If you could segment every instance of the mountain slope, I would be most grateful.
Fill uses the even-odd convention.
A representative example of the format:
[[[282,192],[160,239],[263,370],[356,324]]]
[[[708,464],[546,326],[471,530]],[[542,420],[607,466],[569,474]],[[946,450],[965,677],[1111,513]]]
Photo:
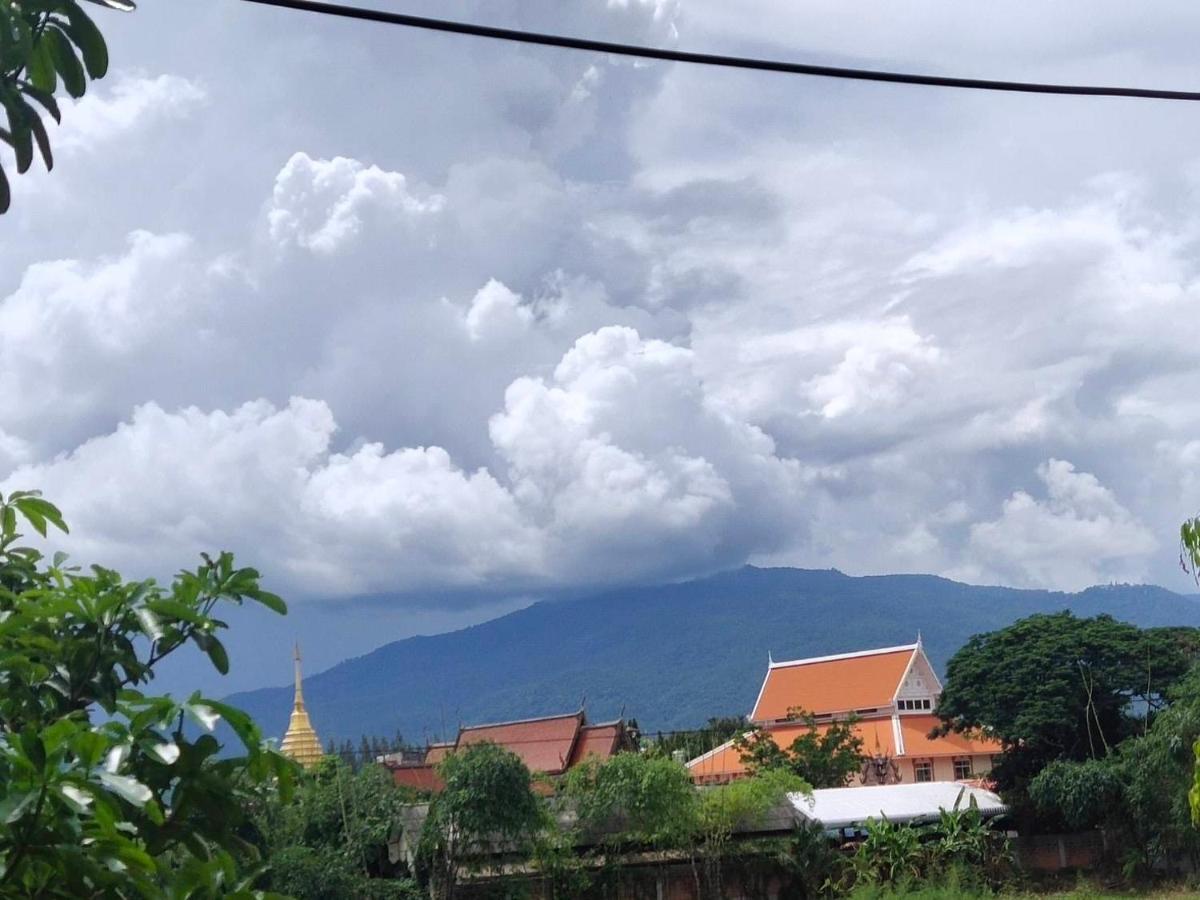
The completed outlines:
[[[1104,612],[1143,626],[1200,624],[1200,601],[1153,586],[1096,587],[1076,594],[965,585],[937,577],[907,575],[851,577],[835,571],[745,568],[686,583],[617,590],[584,599],[546,602],[461,631],[394,642],[305,679],[305,698],[314,723],[323,740],[401,733],[411,742],[454,733],[459,722],[484,722],[547,714],[577,708],[583,697],[593,720],[625,714],[637,718],[645,730],[695,727],[709,716],[748,712],[761,685],[769,652],[779,660],[912,642],[920,631],[933,663],[940,668],[971,634],[996,628],[1031,613],[1071,609],[1081,616]],[[252,714],[270,736],[282,736],[291,707],[290,686],[236,694],[229,699]]]

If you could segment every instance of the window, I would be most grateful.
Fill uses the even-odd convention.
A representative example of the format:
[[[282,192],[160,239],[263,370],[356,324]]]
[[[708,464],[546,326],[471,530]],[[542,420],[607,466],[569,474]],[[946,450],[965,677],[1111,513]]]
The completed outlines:
[[[971,760],[968,758],[959,758],[954,760],[954,776],[956,780],[965,780],[973,777]]]
[[[932,707],[932,701],[928,698],[923,699],[905,700],[899,700],[897,704],[899,710],[930,710]]]
[[[933,781],[933,769],[932,762],[927,760],[923,760],[914,762],[914,767],[915,781],[920,783]]]

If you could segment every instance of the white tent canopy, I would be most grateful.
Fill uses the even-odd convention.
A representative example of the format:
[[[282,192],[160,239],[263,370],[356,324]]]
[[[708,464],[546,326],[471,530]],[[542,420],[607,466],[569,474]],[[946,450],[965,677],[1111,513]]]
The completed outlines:
[[[821,789],[814,790],[811,797],[799,793],[789,795],[789,800],[799,815],[831,830],[863,825],[869,819],[886,818],[895,823],[936,820],[940,810],[965,809],[970,807],[972,797],[984,818],[1003,814],[1007,809],[997,794],[957,782],[931,782],[893,785]]]

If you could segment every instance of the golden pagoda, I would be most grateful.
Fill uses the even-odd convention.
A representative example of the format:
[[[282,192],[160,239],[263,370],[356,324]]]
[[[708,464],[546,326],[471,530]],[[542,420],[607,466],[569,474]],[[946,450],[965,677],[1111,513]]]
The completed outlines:
[[[304,704],[302,689],[301,658],[298,644],[294,650],[295,697],[288,728],[281,745],[281,752],[306,768],[312,768],[324,756],[320,741],[311,723]]]

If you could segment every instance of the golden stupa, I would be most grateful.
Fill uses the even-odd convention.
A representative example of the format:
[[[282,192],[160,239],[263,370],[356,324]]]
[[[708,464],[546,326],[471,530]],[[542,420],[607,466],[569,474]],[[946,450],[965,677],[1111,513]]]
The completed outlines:
[[[311,723],[303,701],[300,652],[297,644],[294,651],[295,687],[294,704],[287,731],[282,741],[281,752],[306,768],[312,768],[324,755],[316,732]]]

